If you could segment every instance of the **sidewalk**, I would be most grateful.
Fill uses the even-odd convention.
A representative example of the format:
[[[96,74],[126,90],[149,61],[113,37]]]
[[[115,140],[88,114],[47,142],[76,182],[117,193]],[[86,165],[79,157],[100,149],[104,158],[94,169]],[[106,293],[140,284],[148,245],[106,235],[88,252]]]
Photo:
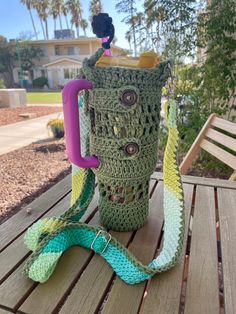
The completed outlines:
[[[48,130],[46,126],[49,120],[54,119],[58,117],[58,113],[54,113],[49,115],[20,122],[0,127],[0,155],[7,153],[14,150],[28,145],[36,141],[48,138],[50,137]]]
[[[61,107],[63,106],[62,103],[53,103],[55,104],[47,103],[34,103],[30,104],[27,104],[27,107],[36,107],[34,106],[38,107],[36,106],[51,107]]]

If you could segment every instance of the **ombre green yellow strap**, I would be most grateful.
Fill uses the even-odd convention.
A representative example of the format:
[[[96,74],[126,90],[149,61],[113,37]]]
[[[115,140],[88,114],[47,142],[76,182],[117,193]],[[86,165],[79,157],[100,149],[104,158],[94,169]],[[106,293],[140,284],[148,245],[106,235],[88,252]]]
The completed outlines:
[[[157,273],[163,272],[174,266],[181,253],[183,243],[184,229],[184,213],[183,190],[179,172],[176,161],[176,152],[178,137],[178,132],[176,124],[176,117],[177,109],[175,101],[170,101],[166,124],[168,128],[168,139],[164,157],[164,216],[165,220],[164,229],[164,239],[163,248],[160,254],[152,261],[148,265],[144,265],[125,247],[101,227],[94,227],[78,221],[82,217],[85,212],[93,191],[89,191],[94,184],[94,178],[89,171],[84,174],[79,175],[83,182],[70,210],[65,214],[59,218],[50,218],[41,220],[32,226],[28,231],[25,237],[25,243],[33,252],[26,264],[24,270],[25,274],[30,278],[39,282],[44,282],[50,277],[54,270],[61,255],[70,247],[76,245],[86,248],[91,249],[102,256],[111,266],[120,278],[129,284],[135,284],[150,278]]]

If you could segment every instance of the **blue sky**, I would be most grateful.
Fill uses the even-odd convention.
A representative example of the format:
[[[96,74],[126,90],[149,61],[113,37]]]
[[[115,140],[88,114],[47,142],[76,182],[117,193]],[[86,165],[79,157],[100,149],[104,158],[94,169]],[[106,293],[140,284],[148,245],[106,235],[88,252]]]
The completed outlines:
[[[21,32],[28,31],[32,31],[33,34],[33,28],[31,23],[30,16],[26,7],[20,3],[20,0],[0,0],[0,34],[8,38],[9,39],[18,37]],[[115,27],[115,35],[118,40],[116,44],[123,48],[129,48],[128,42],[125,39],[125,33],[127,30],[127,26],[120,21],[123,19],[124,15],[117,13],[115,9],[115,4],[118,2],[114,0],[102,0],[103,8],[103,12],[107,12],[113,19],[113,23]],[[37,31],[39,31],[39,38],[43,38],[42,30],[40,24],[39,20],[35,11],[33,13]],[[87,18],[89,14],[88,9],[90,0],[81,0],[82,5],[84,12],[84,17]],[[53,32],[54,28],[53,24],[53,20],[51,17],[49,20],[49,35],[51,39],[53,36]],[[87,31],[87,36],[93,36],[90,27]],[[138,5],[141,11],[142,6],[140,0]],[[63,16],[62,18],[64,27],[66,28],[65,22]],[[56,23],[59,29],[59,22]],[[80,34],[83,34],[82,30]]]

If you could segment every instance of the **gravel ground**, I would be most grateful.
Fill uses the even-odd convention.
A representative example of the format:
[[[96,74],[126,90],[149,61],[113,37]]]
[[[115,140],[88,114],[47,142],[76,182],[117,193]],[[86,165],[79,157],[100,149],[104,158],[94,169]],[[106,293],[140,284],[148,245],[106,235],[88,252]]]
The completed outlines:
[[[0,157],[0,224],[23,207],[27,205],[60,180],[70,173],[70,166],[65,153],[65,149],[64,140],[51,140],[38,142],[6,154]],[[62,107],[42,106],[31,106],[22,108],[0,108],[0,126],[17,122],[24,120],[24,118],[19,117],[19,113],[36,113],[38,117],[56,112],[62,112]],[[189,173],[191,175],[227,179],[229,175],[229,171],[219,173],[217,169],[211,170],[204,169],[198,164],[193,167]],[[159,159],[157,167],[157,171],[162,171],[162,166],[163,152],[159,151]]]
[[[0,223],[1,223],[39,196],[57,182],[70,173],[70,165],[65,153],[65,149],[64,140],[45,140],[38,143],[34,143],[28,146],[0,156]]]
[[[0,108],[0,126],[1,126],[22,121],[28,120],[28,118],[24,118],[19,116],[19,114],[26,113],[35,113],[37,118],[38,117],[58,112],[62,112],[62,107],[58,107],[47,106],[49,107],[43,106],[29,106],[25,107],[7,108]]]
[[[30,145],[14,151],[0,156],[0,224],[19,210],[30,203],[44,192],[71,172],[70,165],[65,152],[65,148],[64,139],[59,140],[45,140],[34,143]],[[227,178],[225,174],[223,175],[211,170],[203,169],[198,165],[191,169],[190,175],[209,177]],[[157,171],[162,171],[162,162],[163,154],[159,150],[159,160],[157,166]]]

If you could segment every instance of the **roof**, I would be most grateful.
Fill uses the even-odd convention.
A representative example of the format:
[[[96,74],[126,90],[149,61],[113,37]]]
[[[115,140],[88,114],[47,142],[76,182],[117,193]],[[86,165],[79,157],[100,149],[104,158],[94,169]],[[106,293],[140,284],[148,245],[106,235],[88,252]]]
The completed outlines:
[[[29,43],[36,44],[40,44],[55,43],[59,43],[57,44],[64,43],[75,43],[92,42],[90,41],[97,42],[101,42],[101,40],[95,37],[82,37],[78,38],[73,38],[57,39],[39,40],[35,40],[29,41]]]
[[[49,63],[42,65],[45,67],[51,66],[65,61],[73,63],[80,65],[82,65],[82,62],[78,60],[71,58],[61,58],[59,59],[58,59]]]
[[[76,38],[58,39],[38,40],[27,40],[27,44],[28,43],[32,45],[38,45],[54,44],[60,45],[61,44],[81,44],[91,42],[96,42],[100,44],[102,40],[96,37],[83,37],[81,36],[80,38]],[[21,40],[13,40],[7,43],[11,46],[15,46],[16,44],[16,42],[20,42],[22,41]],[[113,44],[111,44],[111,47],[122,50],[123,48],[120,47]],[[24,42],[26,41],[22,40]]]

